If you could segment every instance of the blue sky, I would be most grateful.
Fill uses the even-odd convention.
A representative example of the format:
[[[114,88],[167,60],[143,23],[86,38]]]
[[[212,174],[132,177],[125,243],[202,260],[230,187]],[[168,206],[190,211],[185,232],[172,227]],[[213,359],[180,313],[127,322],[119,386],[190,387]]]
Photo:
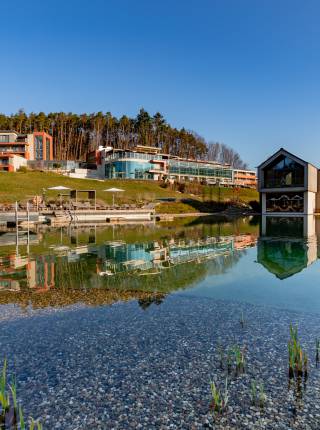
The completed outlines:
[[[311,0],[164,0],[160,1],[140,0],[72,0],[38,1],[2,0],[0,34],[2,59],[0,71],[0,111],[9,114],[23,108],[27,111],[69,111],[78,112],[110,111],[115,115],[127,114],[134,117],[141,106],[153,113],[160,111],[173,126],[195,130],[208,140],[223,142],[233,147],[253,167],[281,146],[320,166],[320,2]]]

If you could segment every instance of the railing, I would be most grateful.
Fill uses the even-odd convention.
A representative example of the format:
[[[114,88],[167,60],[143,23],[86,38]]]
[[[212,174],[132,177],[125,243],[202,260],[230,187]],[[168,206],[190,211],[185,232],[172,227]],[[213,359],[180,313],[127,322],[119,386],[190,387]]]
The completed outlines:
[[[293,183],[289,184],[284,181],[279,182],[279,180],[268,180],[268,181],[264,183],[263,188],[291,188],[300,187],[304,187],[304,183]]]

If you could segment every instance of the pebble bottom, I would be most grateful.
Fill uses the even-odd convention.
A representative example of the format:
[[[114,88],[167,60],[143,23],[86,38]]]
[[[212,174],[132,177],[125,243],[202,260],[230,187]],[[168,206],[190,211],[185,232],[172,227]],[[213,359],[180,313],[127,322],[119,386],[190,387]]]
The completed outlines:
[[[58,312],[32,312],[22,317],[17,310],[11,318],[9,306],[0,324],[0,359],[8,357],[9,372],[17,375],[18,394],[26,414],[42,420],[45,429],[77,430],[98,429],[118,430],[131,429],[251,429],[320,430],[320,369],[315,366],[315,339],[320,336],[320,316],[252,305],[172,294],[160,305],[151,305],[145,311],[135,302],[92,308],[81,306]],[[294,381],[288,386],[287,345],[290,323],[297,324],[302,345],[309,355],[309,373],[307,381],[300,386]],[[236,375],[233,369],[228,376],[225,363],[220,363],[218,344],[225,350],[236,345],[245,346],[247,363],[244,375]],[[228,377],[229,396],[228,408],[222,416],[214,416],[210,407],[210,381],[214,380],[221,389]],[[253,379],[263,382],[267,399],[263,408],[251,404],[249,387]],[[245,318],[244,327],[239,323],[242,312]]]

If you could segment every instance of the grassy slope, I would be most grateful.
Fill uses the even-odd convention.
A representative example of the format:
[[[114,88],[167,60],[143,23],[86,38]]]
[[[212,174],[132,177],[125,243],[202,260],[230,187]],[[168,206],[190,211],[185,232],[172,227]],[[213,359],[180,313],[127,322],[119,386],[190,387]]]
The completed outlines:
[[[199,201],[206,200],[225,201],[237,199],[244,202],[258,199],[258,193],[254,190],[241,190],[237,193],[231,189],[219,189],[212,187],[203,187],[204,195],[200,196],[196,196],[185,193],[181,193],[160,187],[158,183],[152,181],[120,180],[109,180],[103,181],[76,179],[70,178],[53,173],[34,171],[29,172],[0,173],[0,203],[8,203],[16,201],[23,201],[31,198],[35,195],[42,195],[42,190],[54,186],[61,185],[75,189],[97,189],[97,198],[108,203],[112,203],[112,194],[103,191],[104,189],[112,187],[122,188],[126,191],[118,195],[117,200],[119,203],[143,201],[153,201],[157,198],[164,198],[169,197],[179,199],[191,199]],[[172,203],[162,203],[159,206],[159,212],[181,213],[186,212],[195,212],[194,206],[185,203],[177,202]],[[54,191],[46,191],[47,199],[57,198],[58,192]]]

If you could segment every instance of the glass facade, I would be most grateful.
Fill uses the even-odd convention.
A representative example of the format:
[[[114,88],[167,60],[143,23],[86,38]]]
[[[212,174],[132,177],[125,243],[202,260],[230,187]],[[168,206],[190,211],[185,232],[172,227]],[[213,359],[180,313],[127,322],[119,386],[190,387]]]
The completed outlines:
[[[207,177],[220,179],[224,179],[232,181],[232,168],[225,168],[209,164],[193,162],[176,160],[169,160],[169,175],[193,176],[200,177]]]
[[[286,156],[281,156],[272,163],[264,169],[264,187],[267,188],[300,187],[304,187],[304,166],[298,163],[290,158]]]
[[[266,212],[295,212],[302,213],[304,210],[304,197],[303,193],[268,193],[266,196]]]
[[[143,179],[153,179],[154,172],[149,172],[157,170],[163,174],[163,163],[153,163],[152,160],[163,160],[168,167],[167,175],[173,178],[179,176],[193,178],[191,177],[214,179],[224,182],[232,182],[233,178],[233,172],[231,168],[219,167],[221,166],[191,161],[184,161],[173,159],[168,159],[168,156],[164,156],[160,154],[153,154],[125,151],[121,152],[113,152],[106,155],[105,162],[105,174],[106,178]]]
[[[153,179],[152,173],[149,173],[149,170],[154,169],[154,165],[152,163],[146,162],[125,161],[117,160],[119,161],[110,162],[105,165],[105,177],[109,179],[117,178],[128,179]]]
[[[38,160],[42,160],[43,158],[43,137],[41,136],[35,136],[35,141],[34,139],[35,145],[35,159]]]
[[[130,159],[149,160],[162,160],[164,156],[157,154],[140,153],[138,152],[126,151],[120,152],[113,152],[106,155],[106,160],[123,159]]]

